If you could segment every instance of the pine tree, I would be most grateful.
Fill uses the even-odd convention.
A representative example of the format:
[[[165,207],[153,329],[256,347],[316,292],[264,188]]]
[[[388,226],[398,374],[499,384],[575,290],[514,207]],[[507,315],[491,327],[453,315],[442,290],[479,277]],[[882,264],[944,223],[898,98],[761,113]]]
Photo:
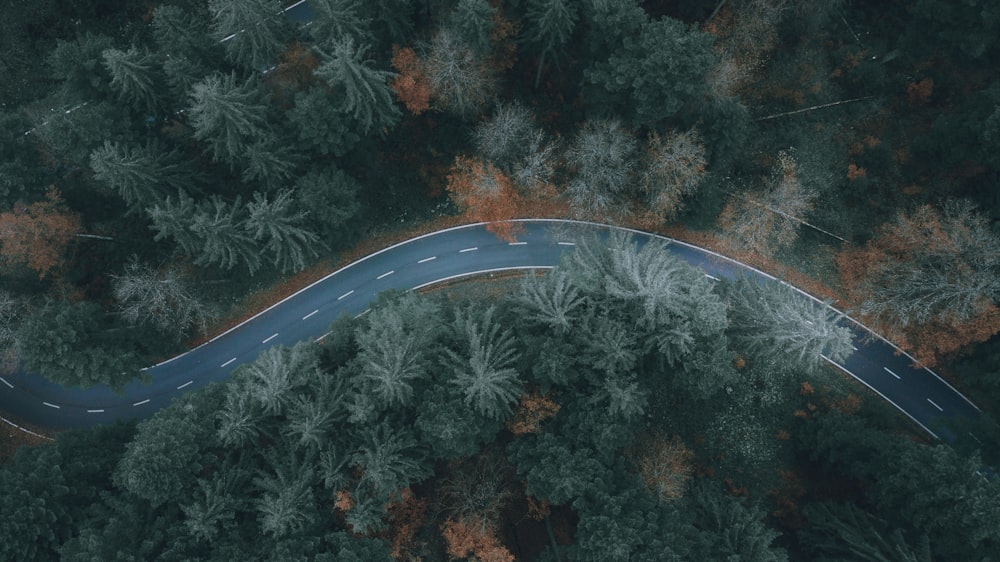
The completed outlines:
[[[289,24],[282,11],[283,5],[277,0],[209,0],[208,7],[212,16],[212,29],[214,37],[223,43],[230,59],[234,62],[248,68],[259,69],[275,61],[283,46]]]
[[[312,493],[311,486],[313,475],[311,470],[302,470],[288,462],[283,462],[276,467],[274,473],[256,478],[254,482],[262,495],[255,501],[260,520],[261,530],[275,538],[280,538],[301,530],[314,522],[317,516],[314,506],[315,500]]]
[[[161,87],[156,58],[151,53],[132,47],[125,51],[113,48],[102,51],[103,63],[112,79],[110,84],[124,101],[138,108],[149,111],[153,110],[157,105]]]
[[[535,87],[538,87],[544,66],[547,58],[557,58],[564,47],[569,41],[575,26],[577,15],[577,6],[570,0],[529,0],[526,11],[526,26],[523,37],[523,41],[535,47],[539,52],[538,70],[536,74]]]
[[[494,21],[497,11],[487,0],[459,0],[449,16],[448,26],[459,38],[463,42],[468,45],[477,53],[481,55],[487,54],[491,49],[491,34],[495,25]]]
[[[837,324],[842,315],[836,313],[825,303],[818,303],[787,285],[774,281],[760,282],[754,279],[741,278],[727,291],[730,311],[730,325],[728,331],[741,348],[778,364],[792,360],[802,368],[813,370],[822,365],[824,356],[834,361],[843,361],[853,352],[851,330]]]
[[[194,215],[190,220],[188,228],[199,244],[195,257],[195,263],[199,265],[214,265],[227,270],[239,264],[245,265],[251,275],[259,268],[261,259],[260,249],[246,229],[246,211],[242,203],[238,198],[230,204],[217,196],[212,196],[206,201],[199,204]]]
[[[352,114],[364,132],[383,129],[394,125],[402,113],[393,102],[392,90],[388,83],[395,73],[375,69],[373,61],[365,57],[369,47],[359,45],[350,37],[344,37],[332,44],[329,52],[319,51],[324,62],[315,71],[316,75],[344,96],[344,110]]]
[[[296,164],[293,152],[289,147],[281,146],[270,140],[262,140],[247,146],[243,157],[244,161],[241,172],[241,179],[246,183],[251,184],[257,182],[265,188],[270,190],[275,189],[289,180],[295,173]]]
[[[176,198],[169,196],[147,208],[146,211],[152,223],[150,228],[156,231],[155,242],[169,237],[179,245],[182,251],[189,255],[194,255],[199,248],[200,240],[191,229],[193,218],[196,212],[195,200],[182,191],[179,191]]]
[[[234,495],[234,486],[232,480],[223,476],[214,478],[210,481],[204,480],[198,480],[199,492],[194,502],[181,506],[185,519],[184,523],[190,535],[199,541],[211,543],[219,534],[232,528],[235,524],[237,501]]]
[[[207,142],[214,159],[234,165],[247,152],[247,148],[256,140],[262,138],[265,130],[265,117],[266,109],[260,102],[255,86],[251,79],[242,84],[237,84],[235,75],[212,74],[193,86],[191,96],[192,105],[188,110],[196,139]]]
[[[254,200],[248,204],[249,215],[245,224],[246,231],[254,240],[265,244],[264,249],[274,256],[274,265],[284,271],[299,271],[306,267],[308,258],[318,255],[317,246],[322,246],[317,236],[301,226],[307,212],[301,211],[295,212],[291,190],[282,190],[269,202],[267,196],[258,192],[254,194]]]
[[[90,155],[90,166],[96,178],[116,191],[130,207],[155,204],[163,198],[163,191],[167,189],[172,191],[189,189],[197,182],[197,177],[180,160],[178,153],[174,151],[166,152],[156,145],[148,145],[143,147],[131,146],[116,142],[106,141],[103,145],[93,150]]]
[[[310,0],[310,6],[317,15],[310,23],[308,31],[318,45],[330,44],[340,39],[348,37],[360,43],[367,43],[371,38],[371,19],[364,17],[365,2],[361,0]]]
[[[513,366],[519,355],[514,346],[514,340],[509,330],[502,330],[500,325],[492,319],[496,308],[490,307],[484,312],[469,309],[457,311],[454,326],[457,336],[464,344],[463,356],[447,349],[453,374],[451,381],[463,396],[465,404],[471,407],[480,414],[491,419],[501,419],[511,413],[513,404],[522,391],[522,385],[518,373]]]
[[[431,471],[425,460],[423,451],[418,448],[416,440],[408,433],[393,430],[383,423],[373,428],[368,428],[363,431],[363,439],[361,447],[352,456],[352,461],[361,472],[361,477],[356,487],[367,496],[383,505],[396,493],[410,485],[422,480],[430,475]]]
[[[553,329],[558,333],[563,334],[569,332],[582,310],[577,310],[584,304],[584,300],[578,289],[571,284],[565,272],[558,268],[545,276],[534,275],[525,277],[521,285],[521,291],[518,300],[530,313],[529,318]]]

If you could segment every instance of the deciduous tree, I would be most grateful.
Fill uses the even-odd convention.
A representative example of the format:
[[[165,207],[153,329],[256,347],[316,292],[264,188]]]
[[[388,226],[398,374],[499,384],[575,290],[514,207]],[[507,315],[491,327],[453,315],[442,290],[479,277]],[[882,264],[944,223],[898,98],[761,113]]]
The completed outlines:
[[[37,273],[41,280],[62,266],[65,258],[64,253],[73,235],[80,230],[80,218],[66,208],[57,189],[53,187],[46,192],[45,199],[28,205],[16,205],[14,209],[0,214],[0,255],[7,264],[26,266]]]
[[[440,108],[463,118],[467,119],[479,114],[494,91],[494,77],[485,60],[452,31],[447,28],[442,28],[434,36],[421,55],[436,105]]]
[[[446,188],[452,200],[470,221],[491,222],[486,228],[502,239],[512,241],[515,233],[515,223],[507,222],[515,218],[521,203],[521,197],[513,187],[509,178],[490,163],[458,155],[447,178],[448,182]]]
[[[423,62],[412,48],[408,47],[401,48],[393,46],[392,65],[398,72],[390,84],[399,99],[409,111],[415,115],[419,115],[430,108],[431,85],[425,71]]]
[[[151,323],[164,332],[180,338],[190,329],[196,327],[203,331],[211,314],[206,305],[197,298],[187,276],[182,269],[174,265],[168,265],[157,270],[133,261],[127,265],[122,274],[113,276],[113,294],[118,303],[118,310],[123,319],[130,324]]]
[[[631,186],[632,177],[636,164],[636,142],[632,135],[618,120],[587,121],[576,134],[566,154],[567,163],[573,174],[567,186],[571,207],[577,216],[605,219],[610,211],[620,204],[620,199]]]
[[[649,199],[649,207],[659,220],[670,221],[683,209],[684,199],[692,195],[697,189],[704,177],[707,164],[706,149],[695,129],[684,132],[671,131],[663,136],[653,133],[649,136],[644,165],[641,174],[641,184]]]

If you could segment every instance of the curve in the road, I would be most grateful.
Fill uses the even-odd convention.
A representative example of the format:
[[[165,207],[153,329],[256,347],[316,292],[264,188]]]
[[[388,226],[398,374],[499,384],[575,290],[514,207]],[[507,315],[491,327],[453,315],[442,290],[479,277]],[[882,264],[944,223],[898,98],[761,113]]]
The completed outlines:
[[[782,282],[761,271],[711,251],[654,234],[594,223],[548,219],[521,219],[517,242],[504,242],[487,231],[483,223],[460,226],[416,237],[373,253],[334,272],[193,349],[147,369],[151,383],[131,382],[120,395],[101,385],[85,390],[64,388],[34,374],[20,372],[0,378],[0,409],[26,422],[50,428],[78,428],[125,419],[148,417],[180,394],[226,378],[235,367],[254,360],[263,349],[278,344],[291,345],[306,339],[322,340],[329,325],[341,314],[360,315],[379,292],[390,289],[417,289],[454,279],[488,272],[553,268],[583,235],[606,236],[612,229],[629,230],[640,244],[653,239],[669,241],[668,250],[714,279],[749,274]],[[842,364],[823,358],[883,397],[932,436],[952,440],[954,436],[938,422],[945,418],[977,417],[979,412],[974,404],[930,369],[914,367],[916,360],[862,324],[844,315],[841,319],[854,333],[855,351]],[[819,300],[795,287],[804,298]],[[28,431],[3,417],[6,424]]]

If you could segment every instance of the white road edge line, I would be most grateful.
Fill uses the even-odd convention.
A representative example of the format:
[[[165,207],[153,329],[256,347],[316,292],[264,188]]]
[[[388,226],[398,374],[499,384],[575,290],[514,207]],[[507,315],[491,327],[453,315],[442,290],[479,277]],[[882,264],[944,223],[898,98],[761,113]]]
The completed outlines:
[[[106,411],[103,409],[88,409],[87,412],[90,413],[103,413]]]
[[[893,376],[898,380],[901,380],[901,377],[895,373],[887,367],[883,367],[884,370]]]
[[[236,356],[232,358],[219,366],[223,368],[231,364],[237,360]]]
[[[559,242],[556,244],[560,245],[567,246],[575,246],[576,244],[572,242]]]
[[[391,270],[378,276],[376,279],[379,280],[383,279],[383,278],[393,274],[395,270]]]
[[[707,273],[705,273],[704,276],[715,281],[719,281],[719,278],[718,278]]]
[[[942,412],[944,411],[942,407],[941,407],[932,400],[930,398],[926,398],[927,401],[936,408],[940,411]]]
[[[314,340],[314,343],[318,343],[328,336],[329,334],[329,332],[326,333],[320,336]]]
[[[494,268],[463,273],[449,276],[424,283],[411,288],[410,290],[414,291],[419,290],[432,285],[460,278],[467,277],[489,273],[504,271],[511,271],[515,270],[522,271],[545,270],[550,270],[555,268],[555,266],[514,266],[510,267]]]
[[[12,389],[15,387],[5,379],[2,377],[0,377],[0,381],[1,381],[10,388]]]
[[[146,399],[139,402],[133,403],[133,407],[139,406],[150,402],[152,400],[148,399]]]
[[[936,439],[940,439],[939,436],[924,425],[912,415],[890,399],[890,398],[876,389],[863,379],[859,378],[843,366],[831,360],[823,354],[819,355],[829,363],[863,384],[900,411],[929,434]]]
[[[354,293],[354,290],[351,290],[337,298],[338,301],[341,300]]]
[[[417,263],[420,264],[428,262],[436,259],[436,256],[433,256],[419,260],[418,261]]]
[[[478,247],[470,247],[472,248],[468,248],[460,250],[459,253],[464,253],[478,250]]]
[[[527,245],[527,242],[509,242],[508,245],[510,246],[514,246]]]
[[[180,390],[192,384],[193,384],[193,380],[191,381],[189,381],[177,387],[177,390]]]
[[[305,320],[318,313],[320,311],[317,309],[302,317],[302,320]]]
[[[279,333],[274,333],[274,334],[263,340],[262,339],[262,344],[265,344],[273,339],[279,335]]]
[[[365,310],[358,314],[353,317],[354,319],[358,319],[360,318],[369,312],[370,312],[370,308],[366,308]]]
[[[56,409],[60,409],[62,407],[61,406],[47,402],[43,402],[45,401],[41,402],[46,406]]]

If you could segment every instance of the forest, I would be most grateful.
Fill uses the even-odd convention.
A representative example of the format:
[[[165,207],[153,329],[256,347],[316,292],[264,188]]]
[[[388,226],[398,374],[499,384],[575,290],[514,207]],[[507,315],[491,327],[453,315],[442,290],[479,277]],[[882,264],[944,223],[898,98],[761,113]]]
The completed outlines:
[[[944,376],[982,408],[981,431],[1000,438],[994,418],[1000,401],[1000,75],[1000,7],[988,0],[308,0],[308,20],[287,17],[282,0],[41,0],[8,6],[0,35],[0,370],[26,369],[67,387],[125,386],[150,364],[184,351],[372,244],[452,224],[487,220],[502,240],[518,236],[508,218],[574,217],[669,234],[762,268],[851,313]],[[430,291],[383,294],[363,318],[337,320],[324,342],[271,348],[218,384],[187,394],[149,419],[78,431],[33,428],[55,440],[40,444],[4,426],[0,442],[0,558],[14,560],[987,560],[1000,551],[1000,484],[995,477],[998,448],[932,440],[885,402],[820,361],[849,354],[850,338],[826,307],[790,295],[786,286],[743,279],[714,283],[653,244],[615,235],[607,244],[585,240],[554,270]]]

